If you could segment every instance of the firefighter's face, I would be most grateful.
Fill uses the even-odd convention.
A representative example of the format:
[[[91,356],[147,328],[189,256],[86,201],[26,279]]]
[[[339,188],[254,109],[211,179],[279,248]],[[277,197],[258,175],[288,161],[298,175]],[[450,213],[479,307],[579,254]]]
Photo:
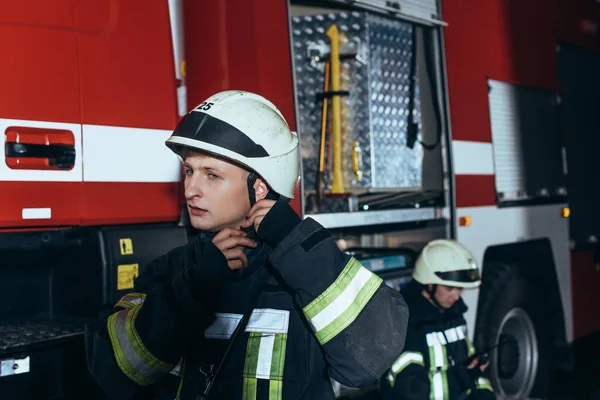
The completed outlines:
[[[228,227],[239,229],[247,214],[250,209],[250,204],[247,183],[249,172],[237,166],[220,159],[206,155],[192,154],[185,158],[184,164],[185,174],[184,188],[186,202],[192,226],[197,229],[212,232],[217,232]],[[256,197],[258,201],[266,195],[263,189],[267,187],[259,179],[255,185]]]
[[[442,285],[438,285],[435,294],[435,296],[439,304],[444,308],[450,308],[459,300],[463,290],[462,288],[453,287],[449,286]]]

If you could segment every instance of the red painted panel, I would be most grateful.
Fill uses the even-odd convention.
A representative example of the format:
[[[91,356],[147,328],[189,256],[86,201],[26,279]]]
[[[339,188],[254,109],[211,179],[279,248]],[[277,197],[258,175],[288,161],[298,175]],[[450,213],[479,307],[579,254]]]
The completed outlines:
[[[241,2],[222,1],[208,2],[201,2],[194,0],[184,0],[184,19],[188,73],[187,79],[188,101],[190,108],[217,92],[230,89],[247,90],[261,94],[273,102],[281,111],[286,118],[291,128],[295,130],[295,116],[291,58],[287,9],[287,2],[278,0],[249,0]]]
[[[82,32],[79,36],[79,53],[81,80],[81,97],[82,119],[84,124],[138,127],[161,129],[173,129],[177,120],[177,109],[174,61],[169,19],[168,2],[162,0],[138,1],[89,0],[76,0],[75,22],[78,30]]]
[[[23,25],[7,25],[0,23],[0,52],[3,56],[0,66],[0,85],[2,92],[0,99],[0,117],[2,118],[80,123],[80,105],[76,34],[72,31],[64,29],[48,29]],[[24,4],[17,2],[7,2],[11,4]]]
[[[494,175],[455,175],[456,207],[464,207],[491,206],[496,205],[496,198],[495,179]]]
[[[449,25],[446,29],[446,48],[450,105],[453,139],[491,142],[487,87],[487,78],[553,90],[557,88],[556,51],[557,0],[550,1],[534,0],[523,1],[515,0],[491,0],[478,2],[463,2],[445,1],[444,14]]]
[[[92,225],[142,223],[168,221],[178,221],[180,214],[180,195],[182,191],[181,184],[176,182],[172,183],[86,182],[83,191],[83,225]]]
[[[2,204],[0,208],[0,228],[22,227],[60,226],[79,225],[82,203],[80,182],[35,182],[1,181],[2,193],[8,193],[8,196],[2,196]],[[44,219],[26,220],[22,219],[22,208],[51,208],[52,219]]]
[[[73,28],[73,19],[72,0],[21,0],[17,1],[6,1],[0,2],[0,24],[4,23],[28,25],[47,28],[52,27],[69,28]]]
[[[595,264],[593,258],[593,253],[590,251],[586,252],[575,252],[571,253],[571,277],[573,308],[574,332],[574,340],[594,331],[600,331],[600,311],[598,308],[596,295],[600,286],[600,265]]]

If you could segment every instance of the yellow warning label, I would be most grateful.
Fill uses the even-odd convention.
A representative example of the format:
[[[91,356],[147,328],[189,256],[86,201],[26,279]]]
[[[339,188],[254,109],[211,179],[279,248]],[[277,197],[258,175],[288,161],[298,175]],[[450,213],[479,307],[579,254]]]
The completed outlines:
[[[133,251],[133,247],[132,240],[129,238],[121,238],[120,241],[120,250],[122,255],[130,255],[134,253]]]
[[[118,265],[117,276],[118,281],[117,284],[117,290],[132,289],[134,286],[134,278],[138,277],[139,271],[139,266],[137,263],[135,264]]]

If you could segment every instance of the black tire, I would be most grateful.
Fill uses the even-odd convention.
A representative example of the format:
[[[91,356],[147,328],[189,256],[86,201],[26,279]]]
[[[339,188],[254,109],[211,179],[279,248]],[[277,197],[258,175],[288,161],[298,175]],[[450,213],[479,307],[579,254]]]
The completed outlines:
[[[480,295],[476,324],[475,345],[479,351],[502,341],[507,343],[490,352],[490,365],[487,372],[497,393],[507,398],[547,397],[552,369],[552,336],[549,311],[544,299],[550,294],[524,277],[518,266],[498,263],[486,264]]]

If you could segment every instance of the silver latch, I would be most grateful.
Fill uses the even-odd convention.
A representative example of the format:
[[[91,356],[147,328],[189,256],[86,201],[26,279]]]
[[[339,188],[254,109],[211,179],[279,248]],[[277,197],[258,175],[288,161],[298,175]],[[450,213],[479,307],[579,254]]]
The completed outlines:
[[[22,359],[12,359],[0,360],[0,377],[19,374],[28,373],[30,370],[30,358],[29,356]]]

